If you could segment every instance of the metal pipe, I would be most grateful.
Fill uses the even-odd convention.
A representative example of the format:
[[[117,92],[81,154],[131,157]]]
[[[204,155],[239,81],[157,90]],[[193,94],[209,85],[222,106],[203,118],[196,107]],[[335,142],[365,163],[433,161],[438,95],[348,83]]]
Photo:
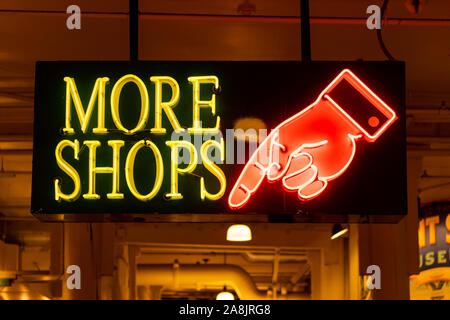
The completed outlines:
[[[0,177],[14,177],[18,175],[30,175],[33,173],[30,171],[6,171],[0,170]]]
[[[169,20],[207,21],[242,22],[251,22],[272,23],[291,24],[298,25],[302,18],[295,16],[248,16],[226,15],[210,15],[178,14],[145,13],[144,13],[140,13],[141,19],[158,21]],[[390,18],[383,21],[384,25],[419,26],[450,26],[450,19],[416,19],[394,18]],[[325,24],[364,25],[366,24],[368,18],[348,17],[310,17],[310,24]]]
[[[310,265],[308,264],[304,264],[302,265],[301,265],[298,272],[291,277],[290,281],[292,285],[296,285],[300,280],[304,278],[306,274],[310,271]]]
[[[232,265],[223,265],[219,264],[213,265],[188,264],[180,265],[176,268],[170,264],[158,264],[154,265],[138,265],[136,273],[136,285],[143,285],[162,286],[165,288],[174,288],[178,286],[181,288],[197,288],[198,284],[223,286],[224,285],[232,287],[242,300],[262,300],[273,299],[265,292],[259,291],[255,285],[251,277],[245,270],[240,267]],[[289,294],[284,296],[280,296],[281,299],[295,299],[302,300],[309,299],[309,295],[305,294]]]
[[[442,183],[440,184],[427,187],[421,188],[418,189],[419,193],[421,193],[425,191],[436,189],[450,185],[450,182],[445,182],[447,183]]]
[[[228,253],[241,253],[242,251],[272,254],[275,248],[273,247],[260,247],[256,248],[248,246],[243,246],[235,245],[231,247],[224,245],[216,245],[198,244],[194,245],[190,244],[172,244],[164,243],[158,244],[142,242],[124,242],[123,244],[132,244],[140,247],[141,254],[145,254],[147,252],[186,252],[186,248],[189,253],[202,252],[206,254],[227,252]],[[281,247],[280,249],[284,255],[300,255],[304,253],[304,250],[295,249],[287,247]]]
[[[273,288],[274,298],[276,298],[277,288],[276,283],[277,285],[278,280],[279,266],[280,261],[280,257],[279,250],[276,250],[274,257],[273,264],[273,268],[272,283],[274,286]]]
[[[446,144],[450,143],[450,136],[443,137],[433,136],[428,137],[424,136],[408,136],[407,138],[407,142],[410,143],[424,144],[437,143]]]
[[[418,148],[412,149],[408,148],[407,153],[408,156],[412,157],[431,156],[450,156],[450,149],[440,149],[422,148]]]
[[[243,256],[246,261],[251,262],[273,262],[275,258],[275,255],[271,254],[256,254],[249,252],[244,252],[240,254]],[[296,255],[280,253],[280,254],[278,258],[279,262],[306,262],[307,260],[306,255]]]
[[[32,103],[34,102],[34,98],[29,96],[25,96],[21,94],[10,93],[4,92],[0,92],[0,98],[4,98],[11,99],[19,101]]]
[[[6,149],[4,150],[0,149],[0,155],[30,155],[32,154],[32,150],[17,149],[13,150],[8,149],[7,151]]]
[[[168,13],[162,13],[140,12],[140,18],[147,20],[177,20],[206,21],[210,20],[214,21],[245,22],[280,23],[298,25],[300,17],[296,16],[249,16],[227,15],[184,14]],[[398,18],[388,18],[382,23],[386,25],[417,26],[450,26],[450,19],[436,19]],[[367,18],[351,17],[310,17],[310,23],[315,24],[335,24],[362,25],[366,24]],[[20,10],[6,10],[0,10],[0,15],[5,14],[30,15],[39,14],[54,16],[62,16],[67,17],[66,11]],[[100,12],[88,11],[83,13],[83,17],[96,18],[117,18],[128,19],[128,12]]]
[[[416,114],[421,115],[425,114],[430,115],[435,115],[450,114],[450,108],[448,107],[435,107],[423,108],[425,107],[420,108],[412,107],[407,108],[405,113],[414,115]]]
[[[18,277],[21,281],[22,282],[45,282],[59,280],[64,276],[64,273],[60,274],[51,274],[47,271],[39,272],[41,271],[24,271],[18,273]]]

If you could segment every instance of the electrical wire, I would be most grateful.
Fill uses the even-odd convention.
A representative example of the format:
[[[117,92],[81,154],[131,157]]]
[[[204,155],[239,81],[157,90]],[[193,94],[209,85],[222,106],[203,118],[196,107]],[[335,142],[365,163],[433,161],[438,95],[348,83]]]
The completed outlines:
[[[381,28],[379,29],[377,29],[377,38],[380,46],[383,52],[388,59],[388,60],[393,61],[397,60],[391,55],[391,54],[384,43],[382,37],[382,33]],[[386,9],[389,2],[389,0],[384,0],[381,10],[381,19],[383,22],[384,18]]]

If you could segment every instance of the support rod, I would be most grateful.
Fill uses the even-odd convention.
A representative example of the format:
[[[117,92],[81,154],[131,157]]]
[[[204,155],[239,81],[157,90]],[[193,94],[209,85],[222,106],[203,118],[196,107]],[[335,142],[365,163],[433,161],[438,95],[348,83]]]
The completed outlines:
[[[139,19],[138,4],[138,0],[129,0],[129,34],[130,56],[130,60],[133,61],[137,61],[138,59],[138,35]]]
[[[301,43],[302,57],[302,61],[311,61],[311,52],[310,29],[310,19],[309,0],[300,0],[301,10]]]

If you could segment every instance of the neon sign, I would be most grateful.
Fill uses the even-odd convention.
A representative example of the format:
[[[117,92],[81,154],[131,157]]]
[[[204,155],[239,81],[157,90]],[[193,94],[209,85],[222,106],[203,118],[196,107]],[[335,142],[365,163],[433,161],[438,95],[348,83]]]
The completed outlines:
[[[113,215],[120,221],[126,217],[163,221],[235,221],[236,217],[267,221],[270,215],[281,214],[301,220],[300,211],[316,214],[359,215],[365,212],[397,221],[406,211],[405,163],[406,159],[404,96],[404,65],[398,62],[243,62],[121,61],[57,61],[37,63],[36,70],[32,195],[31,210],[39,219],[88,219],[93,215]]]
[[[112,87],[110,102],[112,119],[117,130],[128,136],[144,130],[148,119],[150,107],[148,91],[144,81],[132,74],[128,74],[121,77]],[[128,152],[125,163],[125,178],[128,189],[135,198],[141,201],[148,201],[154,198],[160,190],[164,175],[164,167],[161,153],[159,149],[151,140],[144,139],[135,143]],[[72,126],[72,101],[77,114],[82,135],[86,133],[96,103],[98,108],[97,125],[92,131],[96,135],[104,135],[111,131],[105,127],[105,88],[109,81],[109,77],[97,77],[86,110],[84,110],[74,77],[63,77],[66,84],[65,115],[65,126],[62,131],[70,136],[78,133]],[[98,200],[102,197],[96,192],[96,174],[112,174],[112,191],[106,195],[106,199],[124,199],[124,194],[119,191],[120,181],[120,158],[121,150],[125,144],[125,140],[108,140],[107,144],[112,148],[112,167],[97,167],[97,149],[102,146],[99,140],[86,140],[81,144],[89,150],[88,190],[82,197],[88,200]],[[149,130],[150,134],[167,134],[166,128],[162,127],[162,111],[164,111],[174,131],[183,131],[177,118],[172,109],[176,106],[180,99],[180,89],[176,80],[168,76],[152,76],[149,80],[155,84],[155,126]],[[165,143],[171,150],[170,181],[170,191],[165,194],[166,200],[177,200],[184,199],[178,188],[179,175],[192,173],[197,166],[199,155],[193,144],[187,141],[169,141]],[[62,193],[61,188],[61,179],[55,178],[54,182],[54,200],[59,201],[77,201],[81,194],[81,180],[77,171],[62,156],[63,149],[68,147],[73,149],[73,158],[79,161],[80,143],[77,139],[73,141],[65,139],[58,143],[55,149],[55,159],[60,169],[69,176],[74,187],[72,193]],[[200,84],[212,84],[217,91],[219,87],[219,78],[213,76],[194,76],[187,78],[193,88],[193,125],[187,131],[193,133],[219,133],[220,117],[216,115],[216,125],[212,128],[205,128],[201,127],[200,112],[201,108],[210,108],[212,115],[215,115],[216,107],[215,93],[213,92],[210,100],[201,100]],[[225,151],[222,138],[220,143],[211,139],[202,144],[200,155],[205,168],[218,179],[220,186],[219,190],[215,193],[207,191],[205,180],[202,176],[199,193],[200,199],[218,200],[224,195],[226,186],[226,178],[221,168],[207,157],[209,149],[217,149],[223,160]],[[155,158],[156,168],[154,185],[150,192],[144,195],[139,192],[135,184],[134,171],[134,165],[137,153],[146,146],[152,151]],[[119,103],[122,90],[127,83],[133,83],[138,89],[141,102],[139,119],[137,125],[132,129],[125,128],[120,117]],[[188,149],[190,156],[190,161],[186,168],[180,168],[178,159],[179,149]],[[171,97],[169,101],[163,101],[162,94],[164,84],[171,88]]]
[[[395,112],[388,106],[358,78],[350,70],[345,69],[324,89],[315,102],[303,110],[278,125],[262,143],[250,159],[235,184],[229,196],[229,207],[235,209],[243,207],[257,190],[266,177],[269,182],[282,181],[282,185],[286,191],[296,191],[299,199],[305,201],[312,199],[320,195],[325,189],[329,181],[335,179],[345,172],[354,158],[356,150],[356,141],[362,138],[369,142],[374,142],[397,118]],[[373,108],[384,118],[382,124],[377,116],[372,116],[367,120],[372,132],[355,120],[345,109],[345,105],[339,101],[346,103],[353,103],[363,101],[361,107]],[[356,97],[354,102],[348,99],[349,93]]]

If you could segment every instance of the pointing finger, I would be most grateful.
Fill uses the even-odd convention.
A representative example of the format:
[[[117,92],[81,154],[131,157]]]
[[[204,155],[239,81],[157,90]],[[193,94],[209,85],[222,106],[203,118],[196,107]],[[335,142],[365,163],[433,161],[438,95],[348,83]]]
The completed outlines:
[[[296,190],[301,189],[305,186],[312,183],[316,178],[317,176],[317,169],[313,164],[312,166],[300,173],[297,173],[289,176],[285,176],[282,181],[285,188],[289,190]]]
[[[326,188],[327,184],[326,180],[316,180],[310,184],[298,190],[298,195],[300,199],[305,199],[303,200],[311,199],[317,196]]]
[[[311,155],[307,153],[297,153],[291,157],[291,162],[290,160],[289,166],[285,175],[286,177],[295,175],[304,171],[311,166],[313,161]]]
[[[230,207],[234,209],[240,208],[246,204],[252,195],[258,188],[263,181],[266,175],[268,166],[268,146],[269,136],[258,148],[248,161],[230,193],[228,202]]]

